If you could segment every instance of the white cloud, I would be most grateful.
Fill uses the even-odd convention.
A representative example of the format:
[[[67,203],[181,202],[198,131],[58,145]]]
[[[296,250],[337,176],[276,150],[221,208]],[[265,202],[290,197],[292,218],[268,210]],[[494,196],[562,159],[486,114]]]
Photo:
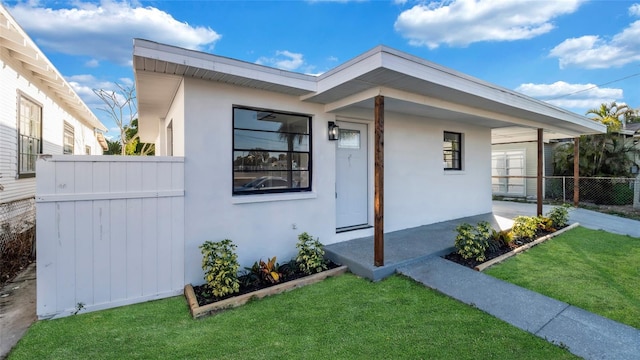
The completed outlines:
[[[401,13],[395,22],[395,29],[405,37],[409,39],[410,44],[416,46],[426,46],[432,49],[436,48],[443,44],[463,47],[475,42],[488,41],[511,41],[523,39],[529,39],[551,31],[554,27],[551,20],[561,15],[574,12],[584,0],[549,1],[497,0],[452,0],[450,1],[433,1],[426,4],[419,4]]]
[[[267,57],[261,57],[255,62],[261,65],[270,66],[289,71],[294,71],[299,69],[305,63],[304,61],[303,54],[298,53],[294,53],[289,51],[283,50],[285,51],[276,51],[276,56],[271,58]]]
[[[594,35],[589,35],[576,38],[570,38],[565,40],[550,51],[549,56],[558,58],[560,68],[564,68],[572,66],[583,68],[592,69],[619,67],[633,62],[640,61],[640,19],[631,24],[621,32],[612,37],[610,40]],[[629,14],[640,16],[640,4],[633,4],[629,10]]]
[[[538,84],[528,83],[518,86],[515,90],[524,94],[563,108],[573,110],[579,113],[583,113],[588,109],[599,107],[601,103],[616,101],[620,102],[623,97],[623,90],[614,88],[600,88],[594,84],[572,84],[560,81],[550,84]]]
[[[85,61],[85,66],[91,68],[95,68],[99,66],[99,61],[96,59],[92,59],[86,62]]]
[[[103,0],[98,4],[79,1],[73,3],[75,7],[66,9],[55,9],[43,7],[36,1],[19,3],[8,9],[21,25],[41,47],[65,54],[88,56],[96,60],[107,60],[122,65],[130,65],[132,57],[132,39],[137,37],[192,49],[203,50],[211,48],[221,36],[209,27],[191,26],[175,19],[169,14],[154,7],[143,7],[124,1]]]

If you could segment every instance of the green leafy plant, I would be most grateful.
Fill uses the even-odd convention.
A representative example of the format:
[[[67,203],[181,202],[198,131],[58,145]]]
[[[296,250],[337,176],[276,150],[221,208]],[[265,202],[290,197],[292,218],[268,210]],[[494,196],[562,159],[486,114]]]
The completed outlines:
[[[260,260],[259,264],[260,268],[260,272],[264,280],[272,284],[280,282],[281,274],[278,269],[279,267],[278,262],[277,264],[275,255],[273,258],[269,258],[267,262]]]
[[[536,234],[539,227],[539,222],[537,217],[519,216],[514,219],[514,223],[511,231],[513,235],[516,239],[529,239],[533,238]]]
[[[479,223],[475,227],[467,223],[463,223],[456,228],[457,234],[454,245],[461,256],[466,259],[472,258],[481,262],[486,260],[485,253],[490,244],[489,244],[492,234],[492,230],[491,225],[487,222],[484,221]]]
[[[299,270],[306,274],[311,274],[320,272],[327,269],[327,264],[324,258],[324,252],[322,243],[317,238],[315,239],[310,235],[305,232],[298,236],[298,241],[296,245],[298,252],[296,259]]]
[[[203,254],[202,267],[205,273],[204,279],[211,289],[214,296],[220,297],[238,292],[240,286],[237,274],[239,265],[235,251],[236,247],[229,238],[218,242],[207,241],[200,246],[201,252]]]
[[[278,269],[281,275],[281,278],[285,279],[291,276],[295,275],[298,270],[298,268],[297,263],[295,259],[291,259],[288,263],[280,264],[279,269]]]
[[[554,226],[553,222],[550,218],[543,216],[539,216],[536,218],[538,223],[538,228],[543,231],[551,232],[555,232],[556,230]]]
[[[567,225],[569,216],[568,209],[569,205],[563,204],[565,205],[555,207],[549,211],[546,215],[551,221],[555,228],[559,228],[563,227]]]
[[[509,231],[500,231],[492,230],[491,240],[489,243],[489,249],[496,251],[502,246],[513,247],[514,242],[513,234]]]

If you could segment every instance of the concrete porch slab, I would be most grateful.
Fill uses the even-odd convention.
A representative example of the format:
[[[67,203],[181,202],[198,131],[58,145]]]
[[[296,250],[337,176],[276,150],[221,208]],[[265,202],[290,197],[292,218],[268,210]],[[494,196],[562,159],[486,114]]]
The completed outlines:
[[[351,272],[359,276],[378,281],[394,273],[398,268],[422,261],[434,256],[441,256],[454,251],[453,245],[456,234],[455,228],[462,223],[476,224],[481,221],[488,221],[496,229],[506,229],[511,227],[513,221],[509,218],[491,213],[487,213],[428,225],[391,232],[385,234],[384,257],[385,266],[375,267],[373,263],[374,259],[374,241],[373,236],[366,237],[324,246],[325,257],[339,264],[347,265]]]

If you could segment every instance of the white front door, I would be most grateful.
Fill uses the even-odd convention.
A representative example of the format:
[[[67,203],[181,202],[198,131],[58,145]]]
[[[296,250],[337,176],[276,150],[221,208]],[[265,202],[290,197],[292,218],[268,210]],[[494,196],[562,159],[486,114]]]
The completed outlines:
[[[336,159],[337,157],[336,194],[337,209],[336,214],[336,225],[337,229],[368,225],[368,133],[366,124],[343,122],[339,122],[340,138],[337,142]]]

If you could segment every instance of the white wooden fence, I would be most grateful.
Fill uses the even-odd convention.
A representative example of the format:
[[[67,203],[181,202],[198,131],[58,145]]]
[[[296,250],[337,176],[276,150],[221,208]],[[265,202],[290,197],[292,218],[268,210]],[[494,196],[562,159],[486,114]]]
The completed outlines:
[[[84,311],[98,310],[176,295],[182,292],[184,282],[184,159],[177,157],[71,156],[52,156],[44,155],[37,161],[36,216],[37,256],[37,312],[39,319],[66,316],[80,309]]]

